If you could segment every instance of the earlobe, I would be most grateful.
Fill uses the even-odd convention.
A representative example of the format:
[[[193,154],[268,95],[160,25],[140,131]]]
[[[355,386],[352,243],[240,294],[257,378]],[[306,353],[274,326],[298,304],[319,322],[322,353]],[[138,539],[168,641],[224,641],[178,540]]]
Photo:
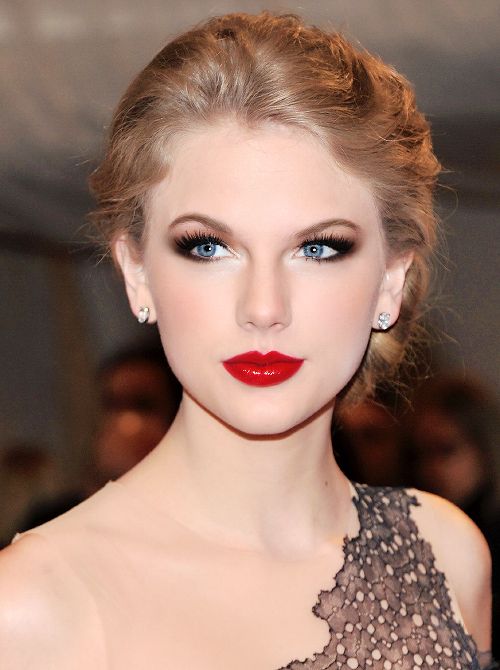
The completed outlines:
[[[387,330],[394,325],[398,318],[402,300],[404,287],[407,273],[413,260],[413,252],[396,257],[387,267],[382,279],[379,296],[377,303],[372,325],[375,330]]]
[[[122,273],[129,302],[132,311],[140,323],[153,323],[157,320],[152,297],[149,288],[143,262],[141,256],[133,243],[126,235],[122,235],[113,243],[113,256]],[[148,313],[148,319],[141,319],[139,318],[147,307]]]

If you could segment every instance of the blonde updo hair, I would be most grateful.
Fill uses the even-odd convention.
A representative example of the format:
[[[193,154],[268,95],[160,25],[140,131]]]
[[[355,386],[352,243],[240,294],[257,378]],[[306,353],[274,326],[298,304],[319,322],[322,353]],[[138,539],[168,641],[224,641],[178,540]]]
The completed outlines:
[[[416,108],[414,94],[407,80],[377,58],[349,43],[342,35],[306,25],[298,16],[263,12],[257,15],[232,14],[210,19],[167,44],[132,82],[121,100],[115,114],[105,156],[89,180],[98,208],[91,216],[109,247],[118,236],[126,233],[140,251],[146,224],[147,199],[152,187],[167,175],[172,142],[179,133],[229,118],[251,127],[272,122],[302,129],[321,141],[345,170],[364,179],[369,184],[379,208],[389,254],[414,253],[407,277],[399,320],[389,331],[372,333],[364,361],[343,395],[343,402],[357,401],[373,391],[378,382],[392,377],[418,331],[417,319],[429,279],[429,255],[435,244],[436,224],[432,196],[440,166],[432,150],[429,124]]]

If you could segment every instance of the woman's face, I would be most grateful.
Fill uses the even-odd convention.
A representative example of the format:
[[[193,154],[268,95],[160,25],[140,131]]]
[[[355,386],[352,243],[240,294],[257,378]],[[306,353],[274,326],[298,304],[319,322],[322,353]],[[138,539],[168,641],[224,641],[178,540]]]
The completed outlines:
[[[116,253],[123,268],[133,312],[147,304],[158,325],[169,363],[185,390],[200,406],[234,428],[249,434],[279,434],[301,423],[329,404],[357,370],[380,311],[390,312],[392,321],[396,320],[405,271],[405,260],[396,260],[388,268],[379,214],[369,187],[337,166],[327,152],[309,135],[277,125],[251,130],[229,123],[184,135],[175,145],[170,173],[153,191],[148,214],[147,239],[141,260],[135,260],[124,239],[118,243]],[[269,386],[256,386],[234,377],[222,363],[242,353],[275,351],[304,361],[289,379]]]

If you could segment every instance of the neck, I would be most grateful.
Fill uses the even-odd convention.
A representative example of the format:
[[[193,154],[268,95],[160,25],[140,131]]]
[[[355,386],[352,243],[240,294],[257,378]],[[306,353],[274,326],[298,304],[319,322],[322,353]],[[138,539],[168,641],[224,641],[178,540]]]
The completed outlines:
[[[239,433],[222,423],[196,404],[191,398],[184,396],[179,412],[171,428],[156,450],[134,471],[124,478],[132,482],[143,476],[144,487],[155,506],[164,509],[177,520],[202,535],[220,543],[242,548],[296,556],[320,553],[332,543],[339,544],[347,531],[347,522],[351,508],[349,484],[334,460],[330,436],[332,408],[327,408],[302,426],[279,436],[251,436]]]

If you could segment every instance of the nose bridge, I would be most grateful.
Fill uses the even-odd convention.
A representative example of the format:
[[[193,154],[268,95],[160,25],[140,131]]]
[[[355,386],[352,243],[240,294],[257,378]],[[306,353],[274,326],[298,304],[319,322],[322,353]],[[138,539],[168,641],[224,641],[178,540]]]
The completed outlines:
[[[288,284],[285,269],[277,262],[270,259],[262,259],[248,264],[242,284],[238,301],[237,318],[240,325],[244,327],[254,327],[262,329],[267,329],[273,327],[286,327],[291,321],[291,308],[289,298]]]

